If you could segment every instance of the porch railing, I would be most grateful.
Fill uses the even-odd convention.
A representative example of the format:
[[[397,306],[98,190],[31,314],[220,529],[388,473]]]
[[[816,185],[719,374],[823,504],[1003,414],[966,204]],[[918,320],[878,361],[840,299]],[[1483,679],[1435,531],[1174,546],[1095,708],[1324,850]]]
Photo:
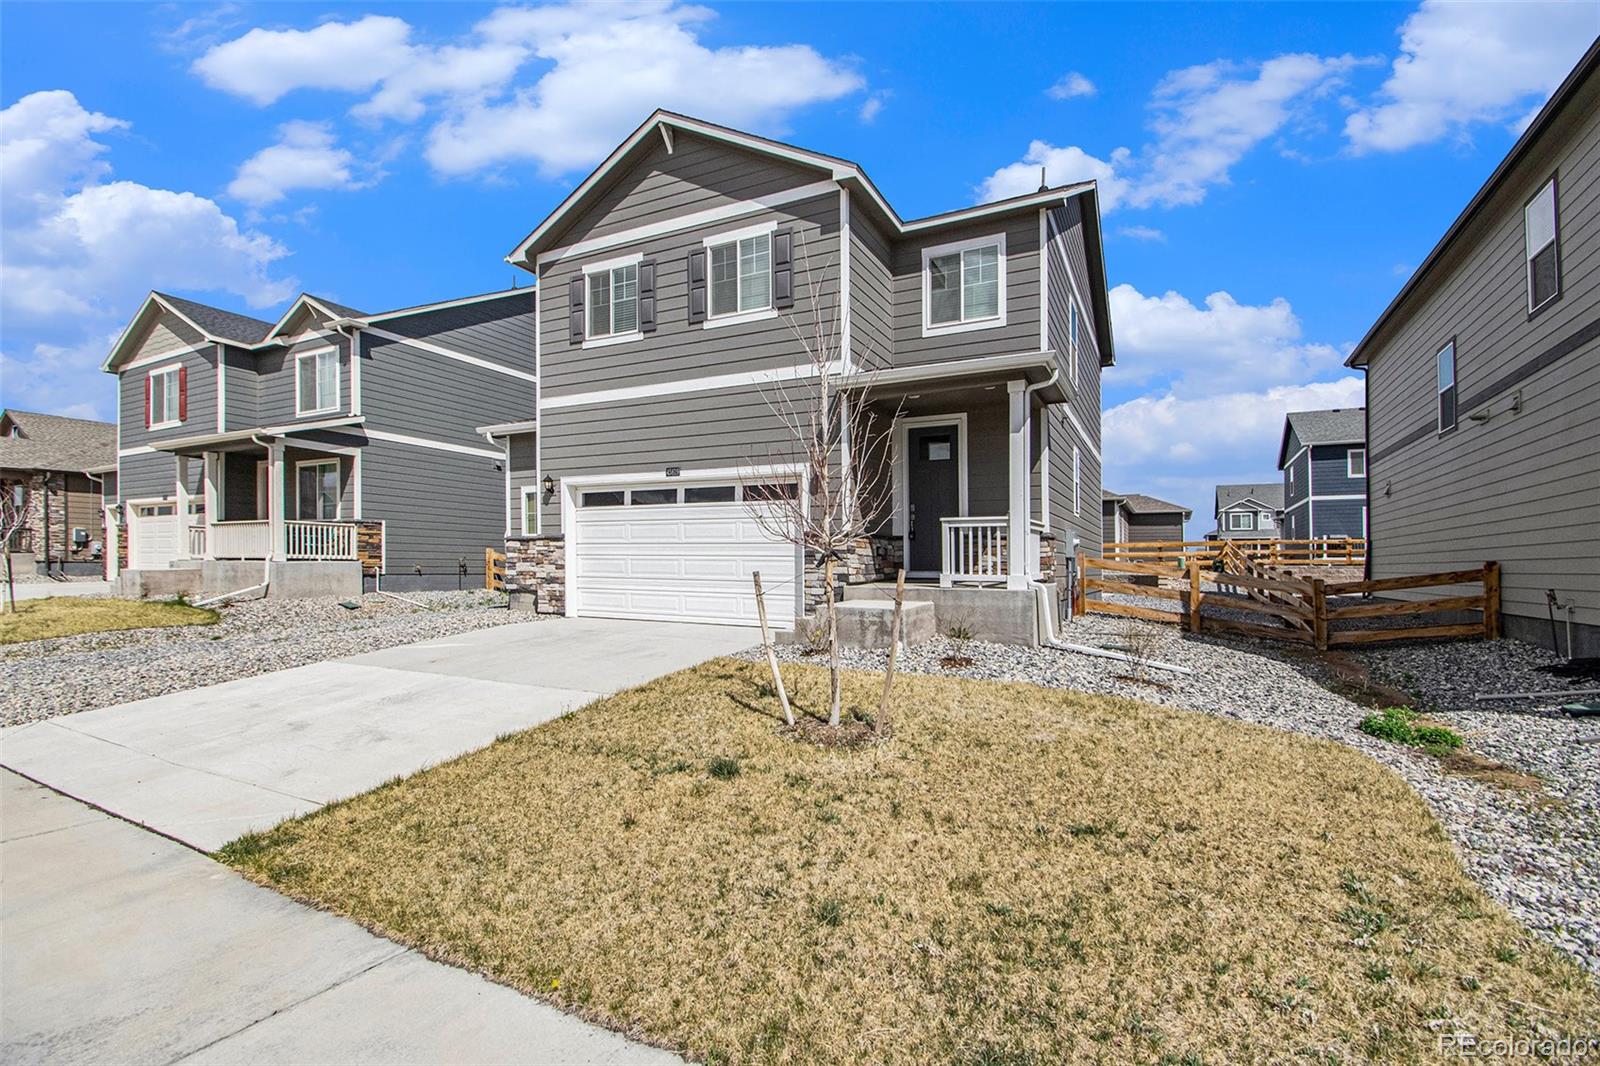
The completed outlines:
[[[188,554],[191,559],[202,559],[206,557],[207,535],[207,528],[203,525],[190,525],[187,531],[187,546]]]
[[[992,517],[955,517],[941,519],[943,548],[941,574],[941,585],[958,583],[997,584],[1006,582],[1008,574],[1008,520],[1006,516]]]
[[[357,558],[355,528],[354,523],[294,520],[287,522],[287,544],[286,557],[291,560],[353,560]]]

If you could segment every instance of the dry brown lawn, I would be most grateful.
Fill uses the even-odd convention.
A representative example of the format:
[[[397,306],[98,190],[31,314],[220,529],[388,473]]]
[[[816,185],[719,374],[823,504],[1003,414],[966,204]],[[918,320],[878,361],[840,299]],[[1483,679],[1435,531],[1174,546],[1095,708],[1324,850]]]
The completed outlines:
[[[159,627],[211,624],[219,620],[218,612],[169,601],[143,601],[90,597],[47,597],[33,600],[18,600],[15,611],[0,612],[0,645],[97,632]]]
[[[1192,713],[1029,686],[904,677],[892,740],[863,750],[825,750],[780,736],[761,667],[723,659],[602,701],[566,718],[230,846],[222,857],[261,882],[355,919],[384,934],[626,1032],[708,1061],[1037,1063],[1076,1060],[1160,1063],[1433,1058],[1437,1032],[1470,1031],[1484,1038],[1600,1032],[1597,991],[1574,965],[1537,942],[1469,881],[1423,802],[1390,771],[1344,747]],[[788,677],[802,707],[825,708],[825,672],[797,667]],[[846,696],[871,706],[878,678],[855,675]]]

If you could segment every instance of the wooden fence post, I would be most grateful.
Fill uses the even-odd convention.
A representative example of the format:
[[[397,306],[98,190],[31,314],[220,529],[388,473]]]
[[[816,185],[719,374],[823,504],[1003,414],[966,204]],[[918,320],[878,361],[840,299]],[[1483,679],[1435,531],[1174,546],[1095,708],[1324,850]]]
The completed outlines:
[[[1312,590],[1313,626],[1314,645],[1318,651],[1327,651],[1329,646],[1329,623],[1325,581],[1321,578],[1315,578],[1311,580]]]
[[[496,551],[491,547],[485,549],[485,586],[486,590],[494,591],[496,587],[494,577]]]
[[[1493,561],[1485,563],[1483,569],[1484,603],[1484,640],[1498,640],[1501,635],[1501,585],[1499,564]]]
[[[1189,569],[1190,588],[1188,598],[1189,628],[1192,633],[1199,634],[1202,628],[1200,609],[1201,603],[1201,569],[1200,564],[1198,560],[1191,562]]]

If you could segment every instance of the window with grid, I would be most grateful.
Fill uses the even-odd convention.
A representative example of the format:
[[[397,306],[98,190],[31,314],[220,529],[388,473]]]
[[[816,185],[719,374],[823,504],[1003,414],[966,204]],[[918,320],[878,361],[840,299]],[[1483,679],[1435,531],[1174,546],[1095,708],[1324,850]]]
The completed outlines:
[[[638,263],[631,263],[599,270],[588,275],[588,338],[629,335],[638,331]]]
[[[772,262],[770,233],[762,233],[711,245],[708,250],[710,279],[709,315],[714,318],[769,309],[772,305]]]
[[[935,326],[955,325],[999,317],[1000,311],[1000,246],[998,242],[930,256],[927,261],[928,322]]]

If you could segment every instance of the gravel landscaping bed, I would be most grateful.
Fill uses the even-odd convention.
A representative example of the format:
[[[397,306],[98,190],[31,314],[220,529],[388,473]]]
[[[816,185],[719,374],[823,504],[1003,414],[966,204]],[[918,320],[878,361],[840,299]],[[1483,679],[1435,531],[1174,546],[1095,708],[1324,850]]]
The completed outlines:
[[[1334,672],[1306,651],[1253,640],[1226,641],[1181,633],[1174,627],[1093,614],[1070,623],[1063,639],[1087,646],[1121,648],[1131,634],[1139,634],[1148,657],[1195,671],[1189,676],[1147,670],[1135,680],[1128,664],[1049,648],[1033,649],[941,638],[911,647],[899,660],[901,670],[1018,682],[1136,698],[1346,743],[1393,768],[1422,795],[1446,828],[1473,877],[1524,923],[1600,976],[1600,744],[1580,744],[1579,738],[1600,733],[1600,723],[1548,712],[1494,712],[1471,703],[1472,692],[1562,688],[1565,683],[1535,668],[1555,660],[1551,654],[1511,640],[1430,642],[1348,652],[1348,658],[1365,666],[1374,680],[1415,693],[1419,706],[1462,733],[1470,750],[1538,778],[1537,788],[1511,789],[1447,771],[1433,756],[1362,734],[1356,724],[1370,709],[1323,686],[1338,682]],[[882,671],[884,653],[852,650],[843,653],[851,668]],[[779,650],[785,660],[817,663],[825,660],[791,644]],[[939,662],[949,656],[969,656],[972,665],[950,669]]]
[[[0,725],[18,724],[492,626],[537,620],[533,613],[509,611],[504,594],[477,591],[408,593],[430,609],[421,609],[383,595],[360,596],[358,610],[342,608],[338,599],[254,600],[220,608],[221,620],[215,625],[95,633],[0,647],[0,669],[6,681],[0,694]]]

